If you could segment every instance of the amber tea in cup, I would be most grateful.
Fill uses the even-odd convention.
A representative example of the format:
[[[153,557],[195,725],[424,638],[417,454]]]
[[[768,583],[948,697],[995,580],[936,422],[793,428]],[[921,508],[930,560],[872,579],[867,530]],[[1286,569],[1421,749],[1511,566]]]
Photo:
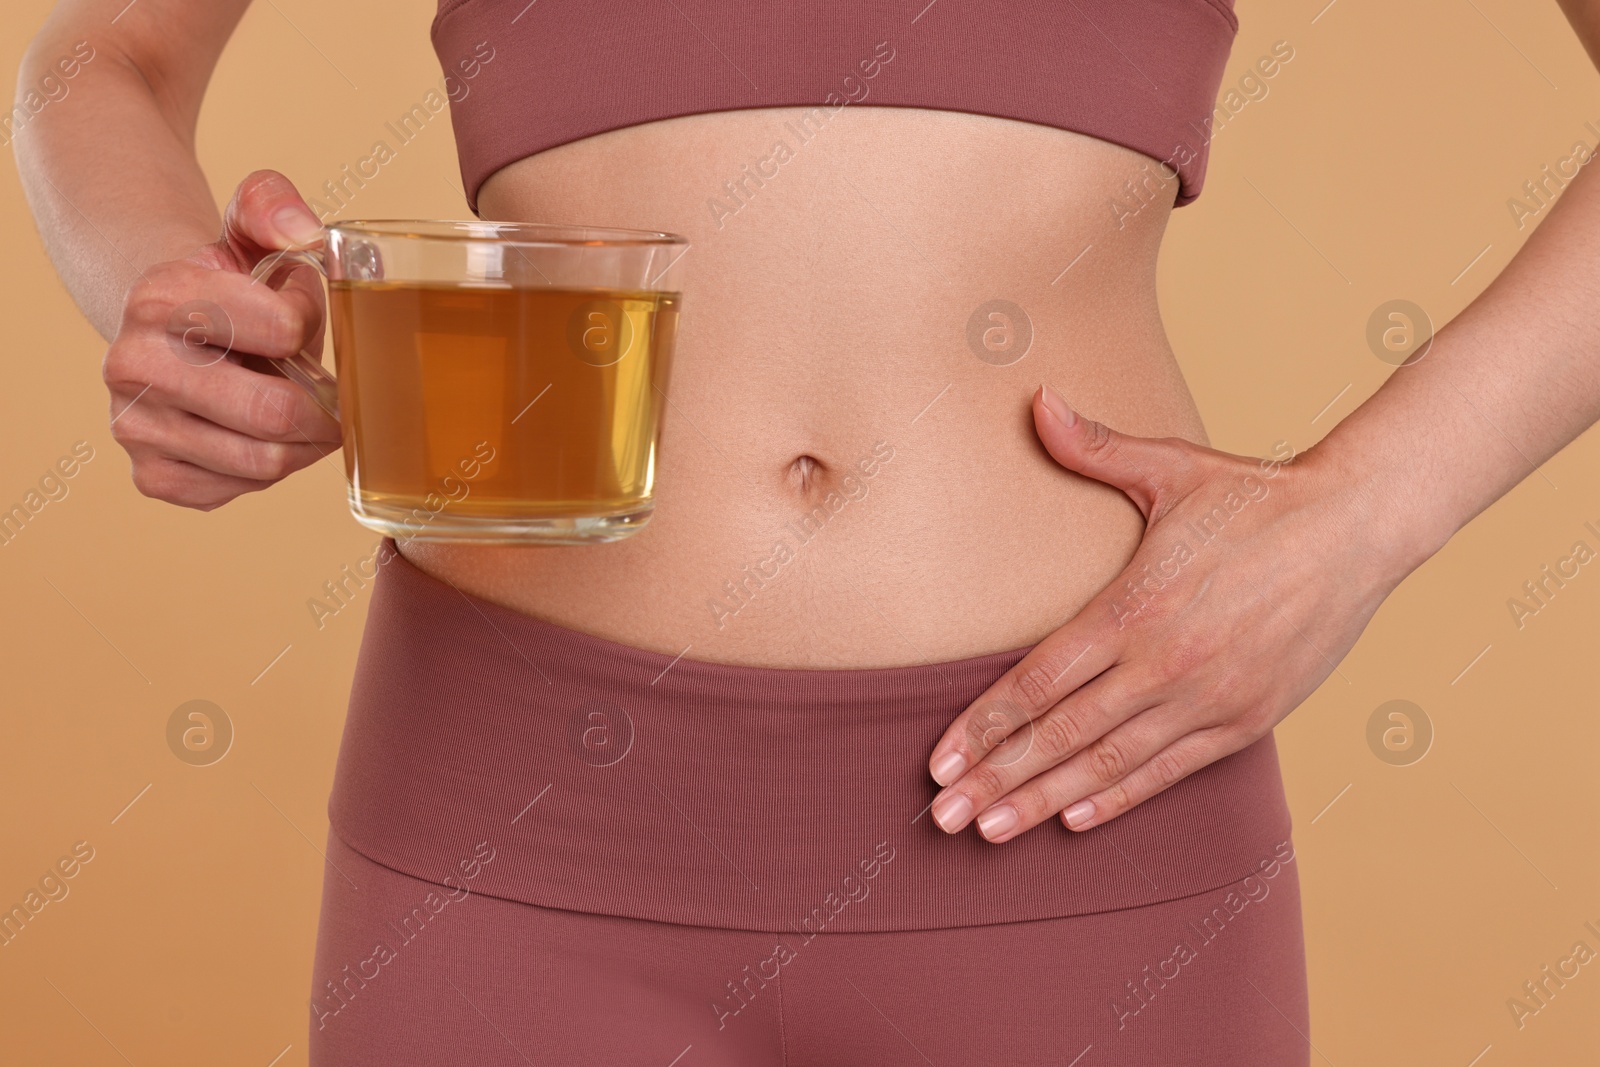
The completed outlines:
[[[397,538],[565,544],[615,540],[639,529],[651,514],[656,449],[680,303],[675,267],[687,244],[671,234],[507,223],[346,222],[329,226],[321,252],[293,252],[258,267],[257,276],[277,278],[283,266],[309,262],[327,274],[336,382],[308,354],[277,363],[341,421],[352,512],[362,524]]]

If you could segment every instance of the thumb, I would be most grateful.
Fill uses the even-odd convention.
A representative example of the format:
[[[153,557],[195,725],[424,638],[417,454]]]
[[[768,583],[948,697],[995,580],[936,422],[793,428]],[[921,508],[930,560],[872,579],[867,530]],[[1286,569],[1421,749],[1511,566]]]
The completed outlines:
[[[321,224],[290,181],[282,174],[269,170],[259,170],[247,176],[237,187],[224,215],[224,241],[246,269],[271,252],[315,242],[322,232]]]
[[[1077,414],[1056,391],[1042,384],[1033,401],[1035,426],[1040,439],[1053,458],[1067,469],[1118,488],[1131,498],[1149,520],[1161,495],[1172,490],[1190,465],[1181,442],[1171,439],[1145,438],[1122,433]]]

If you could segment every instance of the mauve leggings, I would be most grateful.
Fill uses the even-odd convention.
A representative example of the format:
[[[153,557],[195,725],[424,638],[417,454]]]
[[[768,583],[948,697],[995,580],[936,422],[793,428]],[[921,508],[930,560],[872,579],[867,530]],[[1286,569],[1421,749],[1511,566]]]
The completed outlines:
[[[925,810],[935,791],[924,764],[942,728],[1023,653],[865,672],[735,668],[632,649],[472,599],[414,569],[391,549],[374,589],[330,810],[332,824],[310,1010],[313,1067],[515,1065],[887,1067],[898,1064],[1306,1067],[1311,1051],[1296,864],[1271,736],[1201,771],[1101,829],[1075,835],[1053,822],[999,846],[936,830]]]
[[[438,886],[374,864],[332,836],[316,964],[311,1046],[314,1067],[529,1067],[845,1067],[992,1067],[1302,1067],[1309,1063],[1307,1004],[1295,864],[1284,864],[1249,897],[1240,885],[1132,909],[1065,918],[938,930],[801,936],[698,927],[545,908]]]

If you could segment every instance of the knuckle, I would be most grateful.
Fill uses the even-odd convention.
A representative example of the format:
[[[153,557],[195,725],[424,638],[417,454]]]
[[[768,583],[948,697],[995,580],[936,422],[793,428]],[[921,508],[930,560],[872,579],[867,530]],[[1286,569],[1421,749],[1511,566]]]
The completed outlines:
[[[1101,825],[1107,820],[1124,811],[1131,806],[1131,797],[1125,785],[1117,782],[1095,798],[1096,816],[1096,824]]]
[[[1053,681],[1055,677],[1048,662],[1040,662],[1031,666],[1026,670],[1016,675],[1011,688],[1016,698],[1024,707],[1036,712],[1045,710],[1055,702],[1053,694]]]
[[[204,288],[200,275],[204,269],[192,262],[179,260],[160,263],[147,268],[126,290],[123,305],[123,335],[131,328],[143,332],[169,332],[174,309],[186,301],[195,298]]]
[[[1005,798],[1006,803],[1014,807],[1020,816],[1022,825],[1027,826],[1036,823],[1050,814],[1052,807],[1059,808],[1060,804],[1053,804],[1045,790],[1037,784],[1027,783]]]
[[[1084,420],[1084,431],[1083,446],[1086,450],[1105,458],[1116,454],[1118,447],[1117,436],[1105,425],[1093,420]]]
[[[1097,781],[1108,784],[1119,782],[1127,773],[1127,758],[1117,741],[1107,738],[1095,743],[1088,751],[1089,771]]]
[[[1214,729],[1216,733],[1218,752],[1217,758],[1236,752],[1252,744],[1271,732],[1284,713],[1274,702],[1262,700],[1244,706],[1236,710]]]
[[[964,730],[967,752],[981,756],[999,746],[1027,718],[1009,702],[1002,700],[991,700],[985,704],[981,712],[976,710],[965,719]]]
[[[212,511],[233,499],[238,494],[224,485],[213,485],[205,478],[199,478],[179,464],[156,456],[135,458],[132,468],[132,480],[136,490],[146,497],[204,512]]]
[[[1034,723],[1035,745],[1038,751],[1053,763],[1061,761],[1075,752],[1081,743],[1082,731],[1069,714],[1050,714]]]
[[[295,469],[294,452],[288,444],[276,442],[261,442],[254,447],[255,459],[251,465],[255,477],[261,480],[277,481],[285,477]]]
[[[172,306],[172,299],[163,279],[157,280],[162,271],[158,268],[152,268],[130,286],[124,300],[123,319],[124,325],[145,328],[163,326]]]
[[[267,321],[265,342],[270,345],[275,353],[288,356],[297,353],[304,344],[307,324],[304,314],[287,301],[280,297]]]
[[[246,404],[245,419],[250,432],[257,437],[276,438],[290,436],[297,428],[293,414],[290,394],[268,387],[274,383],[253,384],[254,388]]]
[[[1275,723],[1271,706],[1263,702],[1250,704],[1231,711],[1222,721],[1200,731],[1201,744],[1198,759],[1191,759],[1192,770],[1236,752],[1258,740],[1270,731]]]
[[[966,716],[962,724],[960,734],[962,738],[961,749],[971,758],[982,755],[986,750],[986,735],[991,726],[985,715],[973,713]]]
[[[120,335],[107,349],[102,361],[101,373],[102,379],[107,386],[113,387],[128,383],[134,358],[131,347]]]
[[[1161,665],[1165,680],[1171,681],[1185,678],[1212,658],[1213,644],[1210,635],[1190,632],[1172,634],[1165,640]]]
[[[255,215],[267,211],[279,196],[287,180],[281,173],[268,169],[262,169],[250,173],[241,180],[235,191],[234,199],[240,211],[247,215]]]
[[[1105,701],[1107,696],[1103,691],[1089,694],[1082,694],[1074,701],[1073,716],[1078,722],[1101,724],[1109,722],[1111,718],[1109,707]],[[1080,747],[1085,742],[1080,734]]]
[[[130,446],[153,443],[156,436],[156,425],[154,420],[131,403],[131,397],[114,397],[112,405],[113,420],[110,424],[110,432],[113,439],[126,449]]]
[[[288,356],[299,352],[307,342],[308,329],[307,310],[299,300],[287,297],[282,290],[258,286],[247,291],[235,309],[240,317],[236,320],[230,317],[225,325],[226,332],[232,335],[232,347],[248,353],[265,356]]]
[[[1136,623],[1142,625],[1146,630],[1161,623],[1165,623],[1177,616],[1185,607],[1181,592],[1176,594],[1168,590],[1171,584],[1170,580],[1157,589],[1147,585],[1131,591],[1132,605],[1137,609],[1134,613]]]
[[[997,771],[1002,772],[1016,766],[1033,753],[1035,740],[1034,725],[1033,721],[1027,721],[1023,726],[1004,737],[987,756],[986,763]]]
[[[109,422],[109,430],[111,438],[126,450],[131,444],[135,443],[135,439],[130,433],[126,417],[117,418],[116,399],[115,394],[112,400],[111,411],[112,421]]]
[[[132,466],[131,477],[136,490],[146,497],[175,502],[177,487],[176,480],[173,476],[171,466],[158,460],[136,459]]]
[[[967,794],[988,798],[1001,795],[1005,790],[1006,782],[998,769],[987,763],[979,763],[967,773]]]
[[[1166,788],[1186,776],[1187,772],[1184,760],[1176,753],[1166,749],[1152,757],[1148,762],[1150,772],[1159,788]]]

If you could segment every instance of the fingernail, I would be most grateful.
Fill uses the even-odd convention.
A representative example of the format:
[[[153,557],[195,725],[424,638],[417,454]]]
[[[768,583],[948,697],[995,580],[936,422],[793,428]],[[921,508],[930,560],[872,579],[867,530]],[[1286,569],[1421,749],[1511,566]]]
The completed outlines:
[[[965,825],[973,810],[973,804],[964,794],[952,793],[936,802],[932,810],[935,822],[948,833],[953,833]]]
[[[1044,405],[1065,427],[1071,428],[1077,421],[1077,416],[1075,412],[1057,392],[1047,385],[1041,385],[1041,394]]]
[[[1069,828],[1078,829],[1085,825],[1093,816],[1096,809],[1092,801],[1086,799],[1069,806],[1063,813],[1064,819]]]
[[[1003,840],[1018,824],[1020,820],[1017,811],[1009,805],[1002,804],[988,809],[978,819],[979,831],[984,837],[992,842]]]
[[[294,205],[287,205],[278,209],[272,216],[272,223],[277,232],[294,244],[306,244],[315,239],[321,232],[321,226],[310,212],[304,208]]]
[[[936,782],[942,786],[951,784],[960,774],[964,766],[964,758],[957,752],[950,752],[940,757],[933,763],[932,776]]]

